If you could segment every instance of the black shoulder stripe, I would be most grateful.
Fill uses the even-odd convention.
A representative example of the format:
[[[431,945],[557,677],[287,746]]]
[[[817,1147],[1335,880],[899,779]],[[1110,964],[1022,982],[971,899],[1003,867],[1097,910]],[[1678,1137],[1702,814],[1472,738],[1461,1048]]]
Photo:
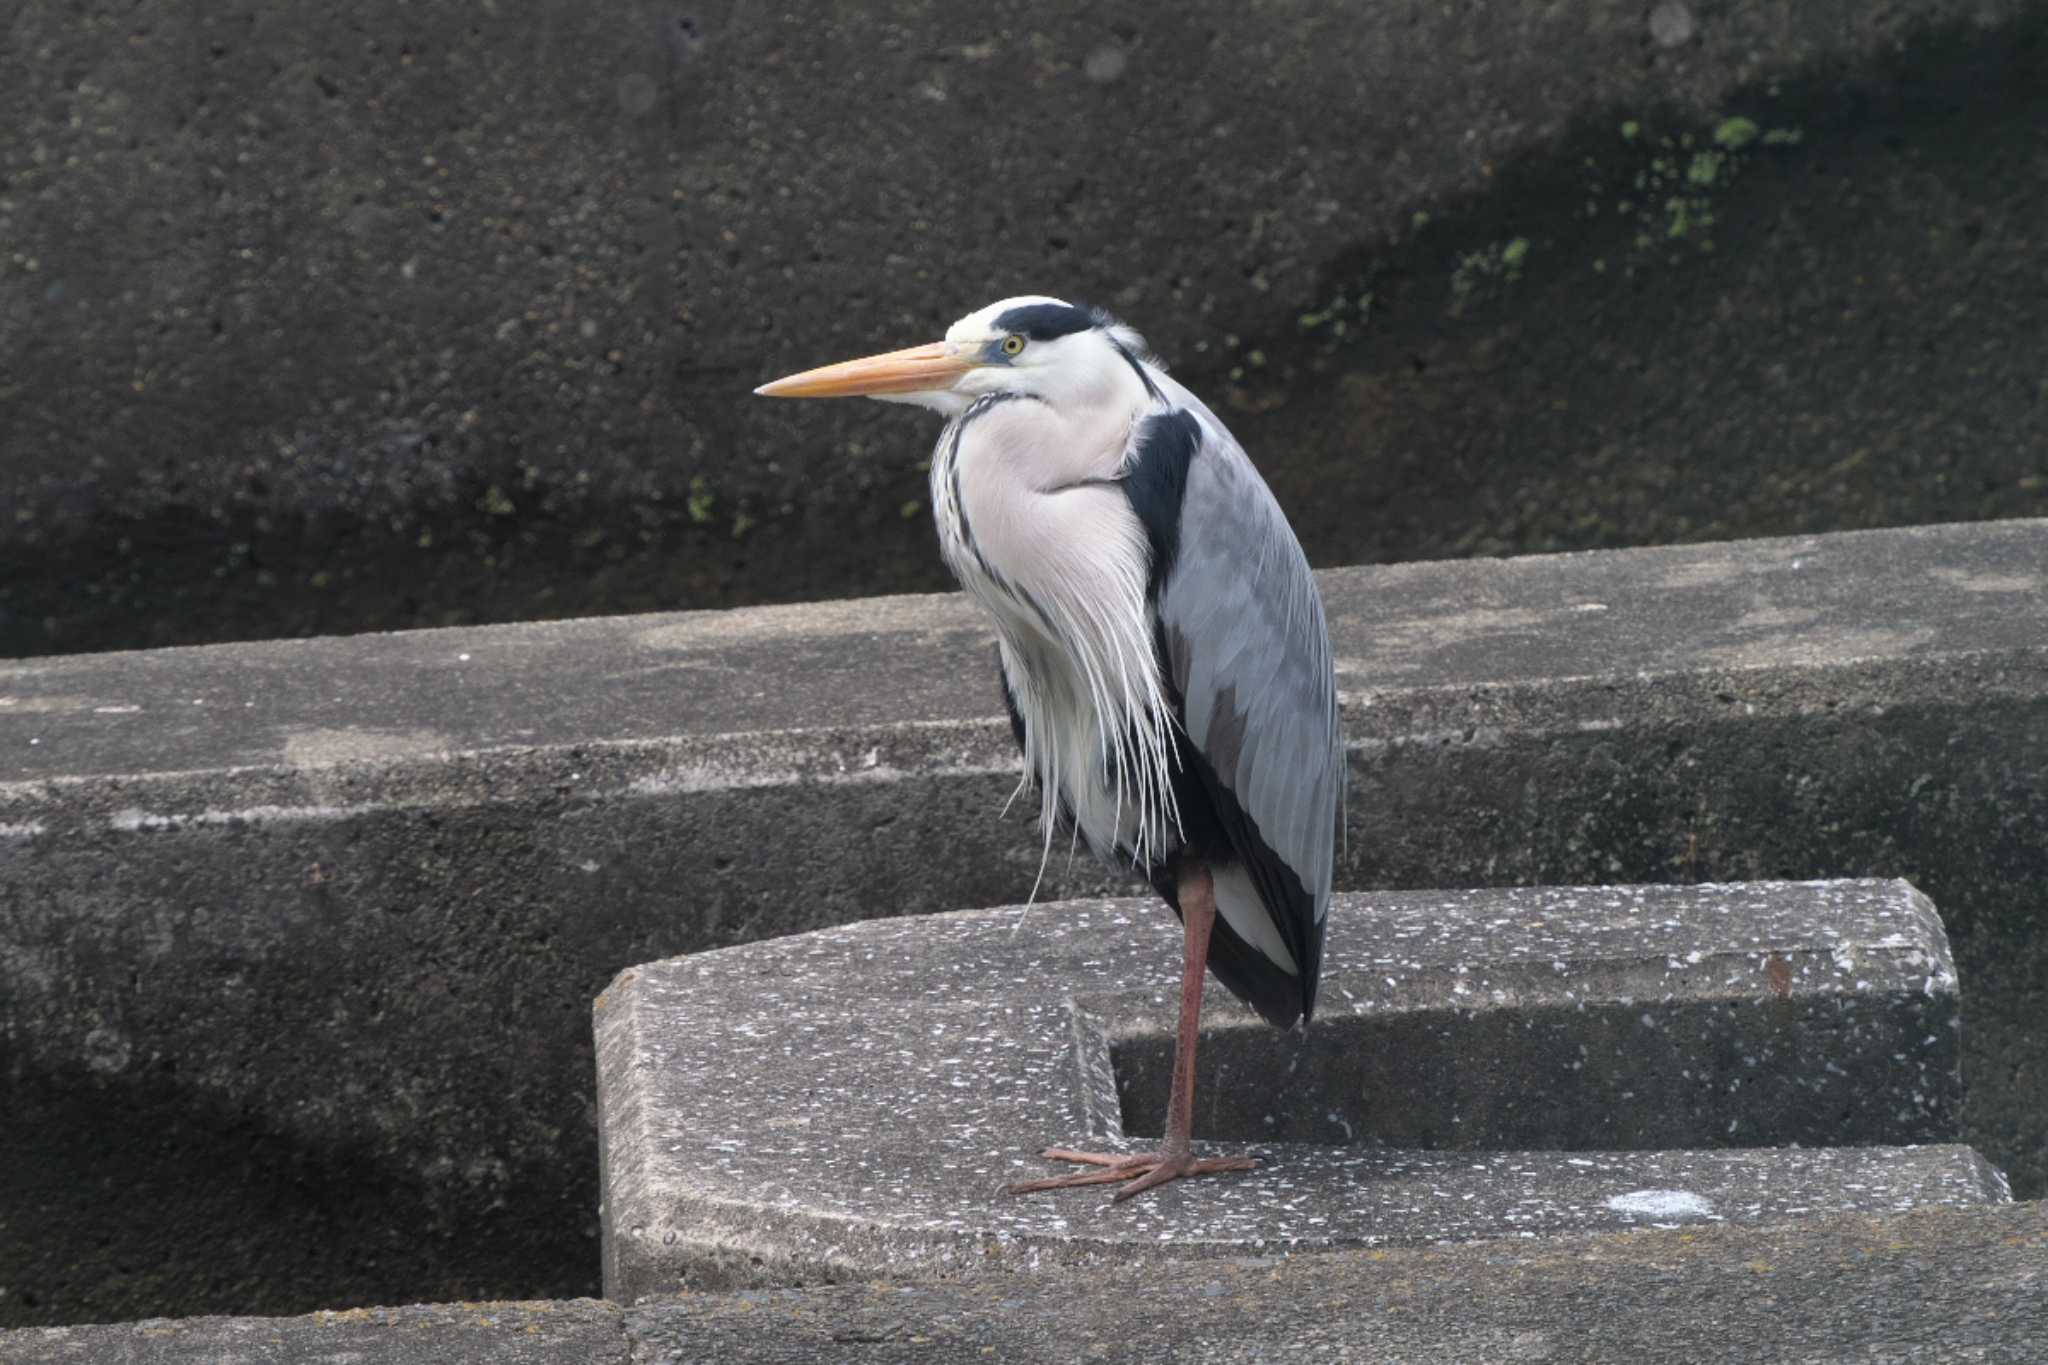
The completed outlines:
[[[1188,470],[1201,444],[1201,428],[1196,418],[1186,409],[1175,408],[1151,415],[1142,422],[1135,441],[1135,455],[1121,482],[1148,539],[1151,551],[1150,588],[1155,595],[1177,558]]]

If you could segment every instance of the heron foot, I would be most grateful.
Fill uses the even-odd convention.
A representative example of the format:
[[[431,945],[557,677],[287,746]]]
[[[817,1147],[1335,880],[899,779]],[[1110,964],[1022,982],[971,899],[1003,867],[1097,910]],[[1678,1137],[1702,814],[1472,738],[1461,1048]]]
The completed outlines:
[[[1049,1147],[1040,1154],[1047,1159],[1071,1162],[1100,1168],[1063,1176],[1020,1182],[1007,1186],[1007,1194],[1020,1195],[1054,1189],[1129,1182],[1113,1196],[1112,1202],[1122,1202],[1142,1192],[1184,1177],[1253,1170],[1259,1161],[1251,1156],[1196,1158],[1190,1153],[1103,1154]]]

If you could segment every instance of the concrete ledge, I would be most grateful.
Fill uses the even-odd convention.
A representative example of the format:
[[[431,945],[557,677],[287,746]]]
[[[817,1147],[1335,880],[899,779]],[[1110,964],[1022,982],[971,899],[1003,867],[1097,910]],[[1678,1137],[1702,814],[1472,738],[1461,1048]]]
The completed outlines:
[[[636,1358],[615,1306],[589,1299],[551,1302],[447,1304],[318,1312],[294,1319],[265,1317],[161,1319],[111,1325],[0,1332],[0,1362],[12,1365],[307,1365],[632,1365]]]
[[[1332,1359],[1393,1365],[1465,1365],[1485,1361],[1595,1361],[1650,1365],[1780,1362],[2036,1361],[2048,1330],[2048,1297],[2040,1293],[2048,1210],[2026,1207],[1930,1211],[1889,1218],[1840,1217],[1799,1224],[1612,1235],[1565,1243],[1501,1243],[1153,1267],[1140,1283],[1096,1274],[884,1290],[866,1286],[681,1298],[676,1304],[628,1313],[639,1359],[789,1360],[862,1341],[863,1361],[975,1360],[991,1346],[997,1359],[1035,1361],[1233,1362]]]
[[[1085,1265],[1126,1268],[1165,1259],[1605,1230],[1647,1221],[1756,1221],[1802,1214],[2005,1200],[2004,1180],[1966,1148],[1859,1146],[1949,1139],[1959,1090],[1952,974],[1934,908],[1902,882],[1721,887],[1578,889],[1340,897],[1332,907],[1323,1015],[1305,1036],[1266,1029],[1232,1001],[1209,1014],[1197,1137],[1254,1145],[1260,1170],[1110,1209],[1098,1188],[1011,1200],[1000,1185],[1044,1172],[1041,1145],[1125,1147],[1133,1122],[1159,1123],[1173,1020],[1179,938],[1171,914],[1141,900],[1039,906],[1021,934],[1015,909],[861,924],[628,969],[598,1002],[597,1014],[606,1297],[628,1304],[676,1290]]]
[[[452,1305],[282,1319],[233,1319],[0,1332],[0,1360],[12,1365],[189,1365],[224,1360],[300,1365],[347,1359],[355,1365],[513,1361],[654,1365],[701,1361],[764,1365],[852,1356],[881,1365],[986,1359],[1057,1365],[1079,1360],[1210,1363],[1332,1358],[1377,1365],[1469,1365],[1476,1361],[1595,1361],[1650,1365],[1923,1361],[2035,1362],[2048,1335],[2048,1298],[2039,1287],[2048,1246],[2048,1205],[2030,1204],[1603,1235],[1562,1243],[1494,1243],[1154,1266],[1142,1286],[1082,1273],[905,1286],[859,1285],[685,1296],[629,1310],[606,1304]]]
[[[587,1002],[625,964],[875,916],[1010,903],[1030,885],[1037,847],[1022,823],[995,820],[1015,773],[984,636],[958,598],[937,597],[52,659],[0,668],[0,1071],[9,1086],[0,1132],[0,1321],[138,1317],[166,1308],[284,1311],[345,1302],[596,1290],[596,1146]],[[2048,522],[2013,522],[1696,547],[1326,572],[1353,763],[1346,888],[1909,875],[1943,907],[1971,1004],[1964,1065],[1977,1078],[1962,1131],[2030,1193],[2048,1188],[2048,1058],[2039,917],[2048,874],[2048,622],[2037,608],[2048,565]],[[1128,890],[1085,863],[1052,869],[1048,897]],[[202,1268],[184,1250],[192,1226],[224,1229]]]

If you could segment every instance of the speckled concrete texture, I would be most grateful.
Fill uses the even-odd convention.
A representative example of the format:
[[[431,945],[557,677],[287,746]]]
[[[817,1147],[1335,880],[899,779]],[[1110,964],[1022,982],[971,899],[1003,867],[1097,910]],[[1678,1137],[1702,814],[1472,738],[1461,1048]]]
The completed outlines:
[[[674,1305],[629,1312],[638,1365],[680,1365],[700,1359],[800,1362],[857,1350],[862,1361],[1172,1362],[1348,1361],[1366,1365],[1491,1365],[1495,1362],[1623,1362],[1627,1365],[1919,1365],[1920,1361],[2038,1362],[2048,1331],[2048,1210],[2036,1205],[1612,1235],[1564,1242],[1502,1243],[1148,1267],[1142,1277],[1085,1275],[897,1288],[865,1286],[681,1297]]]
[[[111,1325],[0,1332],[0,1365],[633,1365],[635,1357],[616,1306],[594,1300],[547,1302],[486,1302],[324,1311],[297,1318],[220,1318],[158,1319]]]
[[[486,1304],[362,1311],[294,1319],[222,1319],[0,1332],[0,1360],[10,1365],[467,1365],[473,1361],[619,1365],[800,1365],[846,1358],[883,1365],[942,1365],[984,1359],[1042,1365],[1077,1362],[1261,1362],[1328,1359],[1366,1365],[1478,1365],[1482,1362],[1624,1362],[1628,1365],[1916,1365],[1937,1361],[2033,1365],[2047,1336],[2048,1205],[2029,1204],[1605,1234],[1573,1239],[1244,1258],[1148,1267],[1141,1283],[1087,1272],[908,1285],[871,1284],[676,1296],[629,1310],[606,1304]]]
[[[1173,1027],[1178,931],[1169,913],[1143,901],[1067,903],[851,926],[628,969],[596,1005],[607,1296],[623,1303],[684,1289],[1022,1269],[1602,1230],[1648,1222],[1755,1221],[1806,1213],[2004,1200],[2004,1180],[1965,1147],[1848,1146],[1951,1136],[1958,1093],[1952,972],[1934,908],[1897,882],[1678,888],[1554,889],[1338,898],[1332,909],[1322,1018],[1306,1037],[1260,1029],[1241,1008],[1215,1008],[1239,1044],[1200,1078],[1196,1135],[1213,1140],[1228,1109],[1264,1164],[1246,1177],[1183,1184],[1114,1208],[1099,1188],[1012,1199],[1000,1187],[1046,1171],[1032,1153],[1044,1144],[1137,1150],[1126,1129],[1157,1118],[1158,1095],[1117,1096],[1118,1054],[1137,1036],[1161,1045]],[[1824,1114],[1800,1136],[1842,1146],[1784,1150],[1770,1115]],[[1429,1035],[1413,1067],[1399,1052],[1410,1032]]]
[[[986,636],[957,597],[928,597],[44,660],[0,666],[0,1265],[0,1321],[27,1323],[598,1291],[596,1151],[589,1001],[625,965],[866,918],[1012,903],[1029,893],[1039,846],[1020,817],[998,818],[1016,775]],[[2048,523],[2030,522],[1324,573],[1352,754],[1345,888],[1909,876],[1942,908],[1967,1004],[1965,1138],[2033,1194],[2048,1188],[2048,951],[2038,937],[2048,829]],[[1088,862],[1053,860],[1046,898],[1131,893],[1130,884]],[[188,1255],[190,1228],[212,1228],[204,1267]]]

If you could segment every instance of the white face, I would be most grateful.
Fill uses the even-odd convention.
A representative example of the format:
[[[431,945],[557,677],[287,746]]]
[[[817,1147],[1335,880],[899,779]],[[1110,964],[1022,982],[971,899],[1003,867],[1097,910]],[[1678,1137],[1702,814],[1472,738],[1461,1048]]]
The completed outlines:
[[[977,398],[996,393],[1029,394],[1069,418],[1088,414],[1113,419],[1126,416],[1157,394],[1138,365],[1146,350],[1141,337],[1100,315],[1046,296],[1026,295],[997,301],[953,324],[942,341],[815,368],[761,385],[755,393],[768,397],[801,398],[863,396],[918,405],[952,416],[964,412]]]
[[[1002,299],[960,319],[948,329],[943,342],[949,352],[976,364],[945,390],[903,394],[893,397],[951,414],[962,411],[976,398],[996,392],[1030,393],[1056,406],[1097,406],[1130,399],[1143,390],[1129,364],[1103,332],[1093,326],[1055,336],[1032,336],[1001,321],[1019,309],[1071,310],[1071,304],[1049,296],[1025,295]]]
[[[1035,342],[1021,333],[1003,329],[996,320],[1016,309],[1037,306],[1068,308],[1066,302],[1047,296],[1024,295],[1003,299],[970,313],[949,327],[943,339],[950,353],[975,361],[979,367],[962,376],[950,391],[969,400],[988,393],[1004,391],[1035,391],[1034,381],[1058,361],[1058,343],[1071,338]]]

